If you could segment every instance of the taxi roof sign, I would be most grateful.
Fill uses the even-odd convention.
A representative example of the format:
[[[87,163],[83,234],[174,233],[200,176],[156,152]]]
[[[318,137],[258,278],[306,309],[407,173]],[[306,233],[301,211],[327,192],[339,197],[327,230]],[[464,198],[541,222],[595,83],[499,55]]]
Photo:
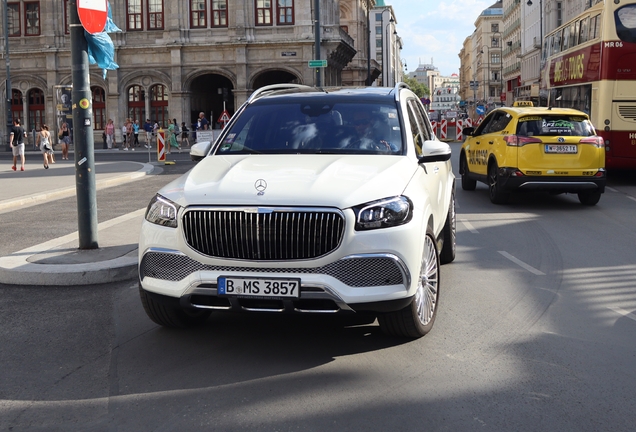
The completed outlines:
[[[516,101],[513,103],[513,107],[532,107],[534,106],[532,101]]]

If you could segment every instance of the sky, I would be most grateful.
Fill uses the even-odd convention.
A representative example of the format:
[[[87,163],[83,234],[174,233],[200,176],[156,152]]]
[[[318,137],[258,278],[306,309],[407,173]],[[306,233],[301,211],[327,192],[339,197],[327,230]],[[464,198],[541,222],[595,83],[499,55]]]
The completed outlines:
[[[475,29],[475,21],[483,10],[494,4],[496,0],[385,0],[385,4],[392,6],[397,20],[397,31],[403,42],[401,57],[407,64],[407,72],[413,72],[419,64],[434,64],[443,76],[449,76],[454,73],[459,73],[460,61],[458,56],[464,41]]]

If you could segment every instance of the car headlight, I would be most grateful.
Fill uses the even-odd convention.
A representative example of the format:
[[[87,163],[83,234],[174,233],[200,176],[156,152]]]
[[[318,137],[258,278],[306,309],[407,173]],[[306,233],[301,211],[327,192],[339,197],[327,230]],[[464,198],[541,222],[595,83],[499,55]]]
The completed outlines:
[[[398,226],[407,223],[411,220],[413,205],[410,199],[404,196],[399,196],[378,200],[360,205],[353,208],[356,218],[355,230],[359,231]]]
[[[149,204],[145,215],[145,219],[150,222],[156,224],[173,228],[177,228],[177,217],[180,206],[177,204],[158,194],[153,197],[153,198]]]

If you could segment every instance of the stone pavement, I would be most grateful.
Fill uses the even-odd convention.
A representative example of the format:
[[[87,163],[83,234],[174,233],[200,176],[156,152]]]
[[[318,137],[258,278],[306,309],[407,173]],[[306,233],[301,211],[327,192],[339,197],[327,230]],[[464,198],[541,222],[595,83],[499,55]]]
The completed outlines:
[[[96,284],[136,278],[137,271],[137,241],[145,208],[99,224],[99,248],[92,250],[79,250],[78,232],[67,235],[0,257],[0,284],[59,286]],[[72,153],[69,160],[61,160],[61,154],[56,155],[57,163],[44,170],[41,156],[29,153],[24,173],[20,171],[19,162],[16,173],[11,169],[12,163],[9,159],[0,160],[0,214],[42,203],[46,201],[75,195],[75,170]],[[96,189],[100,189],[130,182],[161,168],[151,163],[116,161],[116,162],[95,162]]]

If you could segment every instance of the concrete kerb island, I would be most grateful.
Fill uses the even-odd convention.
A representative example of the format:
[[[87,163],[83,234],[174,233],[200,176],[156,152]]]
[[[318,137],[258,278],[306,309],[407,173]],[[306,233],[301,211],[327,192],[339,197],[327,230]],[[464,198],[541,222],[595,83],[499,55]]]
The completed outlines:
[[[79,234],[76,232],[30,247],[0,258],[0,283],[18,285],[63,286],[74,286],[106,283],[133,279],[137,277],[138,255],[138,237],[146,208],[142,208],[133,212],[98,224],[99,238],[99,248],[91,250],[79,250]],[[155,167],[150,164],[145,164],[141,170],[112,178],[103,179],[97,182],[97,189],[118,185],[151,173]],[[35,196],[0,202],[0,209],[13,209],[17,206],[27,206],[37,204],[43,200]],[[74,187],[47,193],[50,198],[53,193],[56,198],[71,196],[75,191]]]

